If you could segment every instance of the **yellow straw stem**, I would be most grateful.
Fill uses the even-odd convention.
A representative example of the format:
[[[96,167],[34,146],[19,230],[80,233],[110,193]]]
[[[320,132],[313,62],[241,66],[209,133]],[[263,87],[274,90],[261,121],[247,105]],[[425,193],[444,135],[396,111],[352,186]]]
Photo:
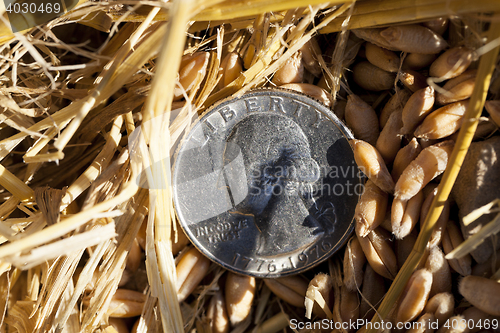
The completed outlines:
[[[349,29],[353,29],[375,27],[398,23],[406,24],[414,22],[419,22],[432,19],[438,17],[446,17],[482,12],[490,12],[500,10],[500,2],[497,0],[483,0],[479,2],[472,2],[468,0],[379,0],[375,1],[365,1],[357,3],[354,11],[349,23]],[[341,31],[343,22],[347,15],[343,15],[319,31],[324,34]]]
[[[9,171],[2,165],[0,163],[0,185],[2,186],[13,195],[22,201],[26,201],[32,199],[34,194],[33,190],[13,174]]]
[[[262,14],[261,13],[282,11],[299,7],[306,7],[310,5],[316,5],[325,3],[329,3],[331,6],[343,4],[347,1],[343,0],[326,1],[324,0],[310,0],[306,1],[302,0],[276,0],[272,1],[266,0],[256,0],[252,1],[242,0],[234,0],[232,1],[227,1],[218,6],[213,6],[202,11],[194,17],[194,20],[199,21],[224,20]]]
[[[452,251],[445,256],[446,259],[457,259],[462,257],[470,253],[482,243],[489,237],[500,232],[500,214],[497,214],[495,218],[490,222],[484,226],[476,233],[463,242]]]
[[[138,187],[135,181],[137,175],[133,173],[130,181],[124,185],[122,191],[116,196],[108,200],[99,203],[89,209],[73,215],[58,223],[52,225],[18,240],[0,247],[0,259],[18,254],[24,251],[32,249],[40,245],[45,244],[74,230],[80,226],[95,218],[100,214],[110,210],[129,199],[137,192]]]
[[[444,202],[447,200],[461,167],[473,138],[485,101],[492,74],[500,48],[498,46],[482,56],[479,63],[477,77],[472,95],[459,134],[457,141],[449,161],[447,168],[444,173],[436,194],[414,247],[410,255],[397,275],[379,308],[377,313],[372,320],[372,324],[386,318],[390,311],[402,292],[410,276],[416,268],[422,257],[433,230],[442,211]],[[488,32],[488,43],[500,37],[500,22],[493,21]],[[367,329],[367,333],[373,333],[378,331],[372,327]]]
[[[214,5],[223,0],[178,0],[172,2],[170,13],[172,14],[171,19],[168,23],[163,38],[155,76],[151,85],[150,93],[143,110],[143,132],[146,141],[149,145],[149,151],[152,164],[152,179],[149,179],[151,187],[156,190],[151,191],[150,204],[151,209],[149,214],[154,214],[154,251],[151,255],[150,264],[146,267],[153,267],[157,270],[148,269],[148,276],[150,280],[162,282],[153,284],[152,293],[159,298],[159,306],[164,332],[184,332],[181,310],[176,296],[175,265],[171,250],[171,234],[172,224],[175,217],[173,212],[170,176],[170,146],[171,134],[169,128],[169,117],[182,55],[184,50],[188,23],[191,17],[206,6]],[[148,228],[147,234],[150,240],[152,230]]]

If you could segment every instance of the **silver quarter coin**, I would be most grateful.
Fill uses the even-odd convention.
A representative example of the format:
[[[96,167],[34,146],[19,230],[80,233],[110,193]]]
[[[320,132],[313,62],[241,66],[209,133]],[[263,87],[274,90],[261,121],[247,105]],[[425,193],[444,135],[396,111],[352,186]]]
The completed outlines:
[[[178,151],[173,173],[173,192],[176,211],[183,229],[194,245],[209,258],[226,268],[239,273],[260,277],[275,277],[302,272],[325,260],[345,243],[353,229],[354,210],[363,189],[362,174],[355,163],[353,153],[348,141],[353,137],[349,131],[328,108],[316,101],[301,94],[283,90],[254,90],[238,98],[225,100],[207,111],[192,128]]]

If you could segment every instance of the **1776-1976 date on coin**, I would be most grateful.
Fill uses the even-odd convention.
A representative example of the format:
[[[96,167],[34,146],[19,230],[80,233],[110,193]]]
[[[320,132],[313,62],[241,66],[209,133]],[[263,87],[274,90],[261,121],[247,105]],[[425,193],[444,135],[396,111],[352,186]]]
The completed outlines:
[[[261,277],[275,277],[301,272],[325,260],[345,243],[352,231],[355,206],[363,190],[363,177],[354,161],[353,152],[349,144],[352,135],[330,110],[318,102],[298,93],[278,89],[264,90],[250,92],[222,102],[207,111],[191,129],[182,143],[175,160],[173,179],[173,192],[176,211],[184,231],[198,249],[207,256],[224,267],[236,272]]]

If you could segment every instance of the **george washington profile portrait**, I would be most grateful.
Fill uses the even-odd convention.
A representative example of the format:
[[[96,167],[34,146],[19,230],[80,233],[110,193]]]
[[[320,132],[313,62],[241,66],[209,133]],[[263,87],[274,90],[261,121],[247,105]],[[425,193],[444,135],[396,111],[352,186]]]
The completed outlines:
[[[259,236],[255,246],[256,253],[265,256],[271,256],[293,251],[313,243],[321,234],[333,232],[336,217],[333,205],[328,216],[318,216],[313,187],[320,178],[320,167],[311,156],[311,149],[306,135],[299,125],[286,116],[275,112],[250,114],[234,126],[226,141],[226,148],[224,152],[224,159],[229,160],[236,154],[241,154],[246,176],[247,195],[242,201],[236,204],[230,213],[234,216],[243,216],[254,223],[259,232]],[[226,177],[231,177],[231,171],[226,171]]]

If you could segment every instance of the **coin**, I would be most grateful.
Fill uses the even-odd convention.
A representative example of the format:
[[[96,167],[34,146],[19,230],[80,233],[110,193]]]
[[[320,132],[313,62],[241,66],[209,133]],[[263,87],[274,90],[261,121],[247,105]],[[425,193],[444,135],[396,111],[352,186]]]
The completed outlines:
[[[226,100],[208,110],[192,128],[181,145],[175,160],[173,179],[173,192],[176,211],[182,227],[193,244],[209,258],[226,268],[235,272],[258,277],[276,277],[301,272],[312,267],[326,259],[343,245],[352,232],[354,211],[363,189],[362,175],[357,166],[348,140],[354,138],[345,126],[328,108],[316,101],[299,93],[276,89],[253,90],[240,97]]]

